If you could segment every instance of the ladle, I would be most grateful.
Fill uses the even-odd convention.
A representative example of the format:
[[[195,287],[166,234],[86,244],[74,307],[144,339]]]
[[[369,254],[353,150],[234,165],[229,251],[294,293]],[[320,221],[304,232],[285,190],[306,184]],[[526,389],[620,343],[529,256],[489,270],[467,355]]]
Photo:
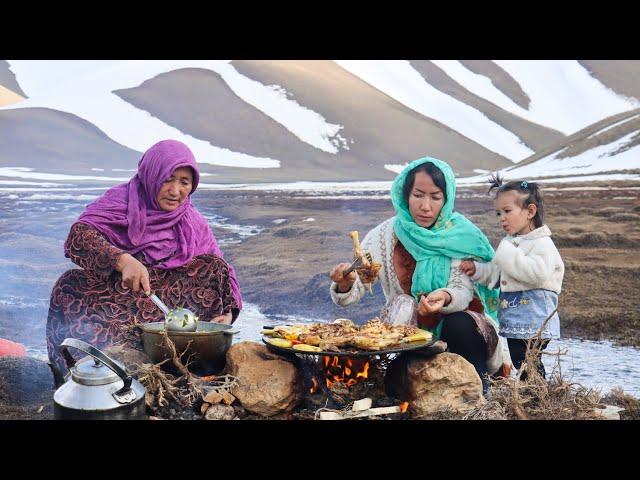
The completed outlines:
[[[198,318],[191,310],[184,308],[178,308],[174,310],[169,309],[154,293],[148,295],[153,302],[165,315],[165,326],[168,331],[182,331],[191,332],[196,331],[197,327]]]

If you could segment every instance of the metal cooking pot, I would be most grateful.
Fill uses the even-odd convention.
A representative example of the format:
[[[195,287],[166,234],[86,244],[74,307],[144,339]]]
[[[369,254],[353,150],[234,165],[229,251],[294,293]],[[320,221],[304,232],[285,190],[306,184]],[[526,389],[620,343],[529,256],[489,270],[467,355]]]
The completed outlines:
[[[146,419],[145,388],[141,383],[127,374],[123,366],[86,342],[77,339],[67,338],[62,342],[60,349],[69,370],[66,381],[54,394],[54,418],[66,420],[82,419],[89,420],[109,420]],[[68,347],[76,348],[91,356],[93,360],[88,357],[77,362],[68,351]]]
[[[197,330],[193,332],[177,331],[168,330],[167,334],[174,344],[178,353],[186,351],[182,358],[183,362],[188,359],[192,362],[189,367],[192,371],[205,375],[217,373],[224,367],[226,360],[226,354],[232,343],[233,335],[239,332],[230,325],[199,321],[197,325]],[[171,357],[171,351],[167,346],[163,336],[164,322],[152,322],[140,325],[144,351],[155,364]]]

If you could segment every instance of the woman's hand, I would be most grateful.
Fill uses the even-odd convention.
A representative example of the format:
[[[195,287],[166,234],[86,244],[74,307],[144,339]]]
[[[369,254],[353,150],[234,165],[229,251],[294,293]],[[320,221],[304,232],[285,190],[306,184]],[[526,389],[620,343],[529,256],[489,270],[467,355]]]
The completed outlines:
[[[445,306],[451,302],[451,296],[446,291],[435,291],[421,297],[417,310],[419,315],[424,316],[430,313],[435,313],[440,311]]]
[[[471,260],[463,260],[460,265],[460,270],[467,275],[471,277],[472,276],[476,273],[476,268],[474,262]]]
[[[347,263],[340,263],[333,268],[330,273],[330,279],[337,283],[338,287],[337,289],[338,293],[346,293],[351,289],[357,278],[357,275],[355,271],[351,272],[347,277],[343,277],[343,272],[349,268],[351,264]]]
[[[122,273],[122,284],[123,288],[131,288],[134,292],[138,292],[141,288],[147,296],[151,293],[149,275],[147,268],[140,262],[128,253],[125,253],[120,256],[116,265],[116,270]]]
[[[227,324],[231,324],[232,320],[232,314],[230,311],[229,313],[217,316],[212,319],[211,322],[216,323]]]

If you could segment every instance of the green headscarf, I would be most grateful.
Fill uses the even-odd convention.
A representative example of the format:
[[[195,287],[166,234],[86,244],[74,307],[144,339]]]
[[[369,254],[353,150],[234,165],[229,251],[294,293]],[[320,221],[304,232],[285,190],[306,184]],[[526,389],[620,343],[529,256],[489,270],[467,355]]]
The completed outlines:
[[[412,279],[412,295],[419,301],[422,294],[427,294],[437,289],[446,287],[450,276],[451,260],[471,258],[477,261],[486,262],[492,261],[495,252],[483,232],[463,215],[453,211],[456,191],[456,184],[453,172],[447,163],[431,157],[424,157],[410,163],[395,179],[391,188],[391,199],[397,215],[394,224],[394,230],[400,242],[416,261],[416,266]],[[417,224],[412,217],[403,194],[403,189],[408,173],[418,166],[429,162],[441,169],[446,181],[446,200],[435,224],[430,228],[424,228]],[[487,314],[498,324],[497,311],[499,289],[490,289],[473,281],[475,293],[481,300]],[[440,337],[442,321],[432,331],[436,339]]]

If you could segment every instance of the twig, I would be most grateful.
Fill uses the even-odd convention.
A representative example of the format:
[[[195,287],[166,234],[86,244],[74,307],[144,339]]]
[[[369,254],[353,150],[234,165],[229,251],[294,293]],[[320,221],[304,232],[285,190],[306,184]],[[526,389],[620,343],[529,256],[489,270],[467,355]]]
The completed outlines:
[[[170,349],[172,358],[171,359],[173,364],[179,371],[186,380],[188,392],[183,398],[187,403],[191,405],[197,400],[202,398],[206,394],[203,390],[203,382],[197,377],[193,376],[186,366],[182,362],[180,358],[187,350],[191,342],[188,343],[182,354],[178,355],[174,342],[168,337],[168,333],[165,328],[161,333],[168,348]]]
[[[599,402],[599,392],[585,387],[576,383],[568,382],[564,379],[560,361],[561,356],[567,353],[566,349],[555,352],[542,351],[542,333],[557,310],[556,310],[545,320],[535,336],[528,341],[525,359],[516,378],[506,378],[490,379],[491,387],[487,401],[466,413],[463,419],[587,419],[594,418],[594,410]],[[538,370],[541,353],[556,358],[550,381],[546,380]]]

